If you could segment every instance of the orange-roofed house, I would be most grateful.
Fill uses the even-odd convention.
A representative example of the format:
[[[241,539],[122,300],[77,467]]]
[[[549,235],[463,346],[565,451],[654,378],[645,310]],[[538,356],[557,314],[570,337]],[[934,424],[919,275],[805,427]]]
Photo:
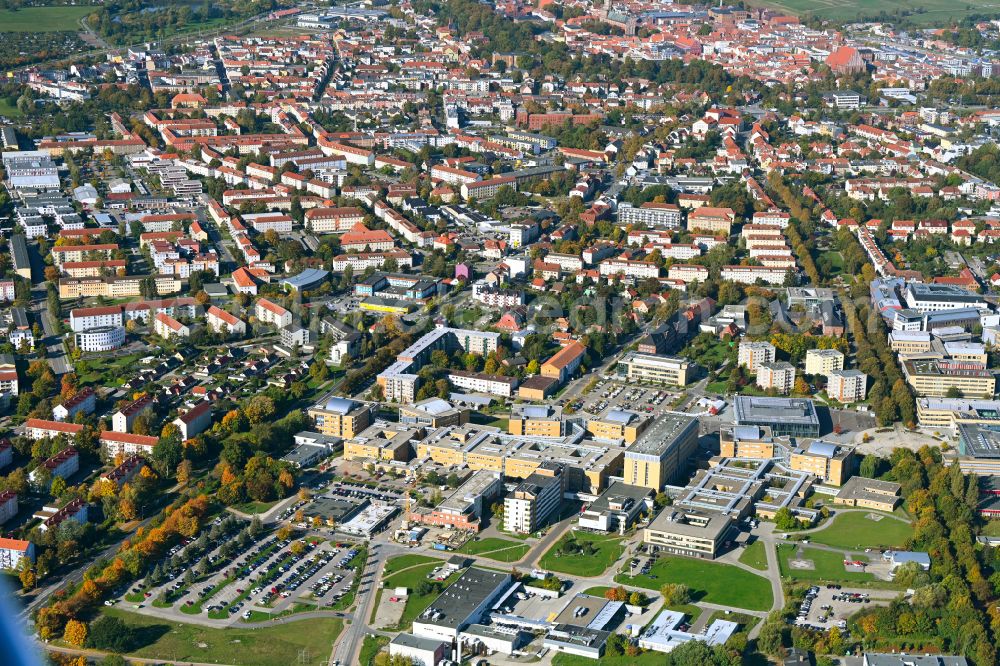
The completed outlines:
[[[207,104],[207,100],[201,94],[193,93],[180,93],[171,98],[171,107],[176,109],[181,107],[192,108],[201,108]]]
[[[251,295],[257,295],[257,282],[245,267],[241,267],[232,272],[232,278],[233,286],[236,292]]]
[[[581,365],[587,348],[578,341],[573,341],[551,357],[541,366],[541,376],[557,379],[561,383],[565,382]]]
[[[191,334],[189,327],[172,317],[166,314],[161,312],[154,317],[154,330],[156,334],[165,339],[176,337],[187,337]]]
[[[213,331],[222,333],[228,335],[245,335],[246,331],[245,323],[241,319],[213,305],[208,308],[206,315],[206,323]]]
[[[151,456],[154,448],[158,441],[157,437],[124,432],[108,431],[102,431],[99,440],[106,458],[113,459],[117,454],[122,453],[128,455],[138,454],[147,456]]]
[[[282,328],[291,325],[293,320],[292,313],[283,307],[265,298],[260,298],[255,305],[255,315],[260,322],[273,325],[278,328]]]
[[[21,560],[25,558],[30,562],[34,562],[35,558],[35,552],[34,545],[30,541],[7,538],[0,538],[0,568],[10,570],[17,570],[20,565]]]

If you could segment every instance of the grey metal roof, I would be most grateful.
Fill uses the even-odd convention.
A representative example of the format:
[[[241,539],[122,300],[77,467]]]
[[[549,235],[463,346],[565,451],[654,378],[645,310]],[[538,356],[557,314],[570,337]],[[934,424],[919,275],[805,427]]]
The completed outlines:
[[[330,398],[329,398],[325,406],[325,410],[339,413],[346,416],[356,405],[354,401],[344,398],[335,396]]]
[[[611,410],[606,415],[604,420],[616,423],[627,424],[636,416],[634,413],[623,410]]]
[[[822,456],[828,458],[832,458],[836,455],[837,447],[835,444],[820,440],[816,440],[809,445],[808,450],[809,454]]]
[[[546,418],[549,414],[549,408],[546,406],[541,406],[531,405],[523,407],[521,411],[523,416],[527,418]]]

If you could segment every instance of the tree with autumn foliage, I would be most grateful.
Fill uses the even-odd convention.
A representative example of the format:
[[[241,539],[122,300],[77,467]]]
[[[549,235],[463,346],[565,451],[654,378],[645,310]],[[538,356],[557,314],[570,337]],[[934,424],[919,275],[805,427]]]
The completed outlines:
[[[63,375],[61,379],[61,386],[60,395],[63,400],[71,398],[78,391],[78,380],[76,374],[72,372],[70,372]]]
[[[83,622],[76,620],[69,620],[66,624],[63,635],[64,640],[71,645],[78,647],[83,647],[86,641],[87,635],[87,625]]]

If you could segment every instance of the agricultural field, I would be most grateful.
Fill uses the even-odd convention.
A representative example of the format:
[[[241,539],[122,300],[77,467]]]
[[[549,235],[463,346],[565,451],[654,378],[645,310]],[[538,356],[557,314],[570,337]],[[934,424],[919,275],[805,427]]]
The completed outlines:
[[[33,32],[31,33],[46,32],[75,31],[80,29],[80,20],[85,16],[93,12],[96,8],[88,6],[53,6],[49,7],[25,7],[16,11],[6,10],[0,11],[0,33]]]
[[[973,0],[959,5],[943,0],[751,0],[751,4],[773,8],[801,17],[811,16],[836,21],[851,21],[867,17],[878,17],[883,13],[891,16],[898,11],[915,12],[906,17],[910,21],[924,25],[943,24],[960,19],[969,14],[985,14],[998,11],[1000,4],[992,0]]]

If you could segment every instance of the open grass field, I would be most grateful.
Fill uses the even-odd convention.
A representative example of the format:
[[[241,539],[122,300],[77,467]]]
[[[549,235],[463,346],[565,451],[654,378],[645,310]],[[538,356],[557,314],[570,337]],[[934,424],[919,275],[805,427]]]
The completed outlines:
[[[106,609],[105,614],[116,616],[129,625],[140,629],[147,640],[145,645],[134,652],[134,656],[158,660],[213,662],[232,664],[238,666],[286,666],[289,662],[289,655],[297,655],[302,649],[326,662],[333,642],[343,628],[343,621],[338,618],[322,618],[270,627],[218,629],[174,622],[115,609]]]
[[[902,547],[912,535],[913,531],[909,523],[877,512],[870,512],[873,515],[882,516],[880,520],[873,520],[867,512],[850,512],[836,515],[826,528],[809,535],[810,541],[836,547],[851,549]]]
[[[383,570],[383,577],[388,577],[400,571],[420,564],[435,563],[443,563],[441,559],[418,554],[406,554],[392,557],[387,560]]]
[[[761,571],[767,570],[767,562],[764,543],[760,541],[755,541],[744,549],[739,558],[740,562]]]
[[[993,536],[995,537],[1000,536],[1000,520],[991,520],[986,523],[983,529],[982,534],[986,536]]]
[[[585,532],[569,532],[553,545],[545,554],[538,563],[541,568],[549,571],[587,577],[599,576],[611,566],[624,552],[620,537],[599,535]],[[589,555],[582,553],[562,554],[560,551],[561,545],[571,538],[581,542],[586,541],[592,543],[596,549],[595,553]]]
[[[981,14],[996,13],[1000,5],[994,0],[972,0],[960,4],[941,0],[751,0],[750,4],[769,7],[800,16],[812,16],[837,21],[851,21],[867,17],[878,17],[882,11],[891,14],[899,10],[923,10],[906,17],[914,22],[926,25],[939,24],[946,24],[970,14]]]
[[[789,563],[789,559],[796,560],[797,546],[792,544],[780,544],[778,548],[778,557],[781,576],[797,580],[813,582],[870,583],[880,582],[884,585],[889,585],[883,581],[877,581],[872,573],[847,572],[843,564],[844,558],[842,553],[806,547],[803,548],[802,559],[812,561],[813,569],[803,569],[793,568]]]
[[[20,118],[23,114],[16,106],[11,104],[4,98],[0,98],[0,116],[12,118]]]
[[[765,611],[771,608],[773,601],[771,586],[767,579],[732,565],[683,557],[661,556],[651,568],[649,574],[641,574],[631,578],[628,574],[620,574],[614,579],[618,582],[657,591],[665,583],[686,584],[690,589],[694,600],[745,609]]]
[[[530,549],[528,544],[495,537],[489,537],[476,541],[469,541],[455,552],[479,556],[507,563],[518,561],[527,554]]]
[[[80,29],[79,22],[81,18],[95,11],[96,7],[86,6],[52,6],[50,7],[27,7],[14,11],[6,10],[0,11],[0,33],[7,32],[43,32],[76,31]]]

